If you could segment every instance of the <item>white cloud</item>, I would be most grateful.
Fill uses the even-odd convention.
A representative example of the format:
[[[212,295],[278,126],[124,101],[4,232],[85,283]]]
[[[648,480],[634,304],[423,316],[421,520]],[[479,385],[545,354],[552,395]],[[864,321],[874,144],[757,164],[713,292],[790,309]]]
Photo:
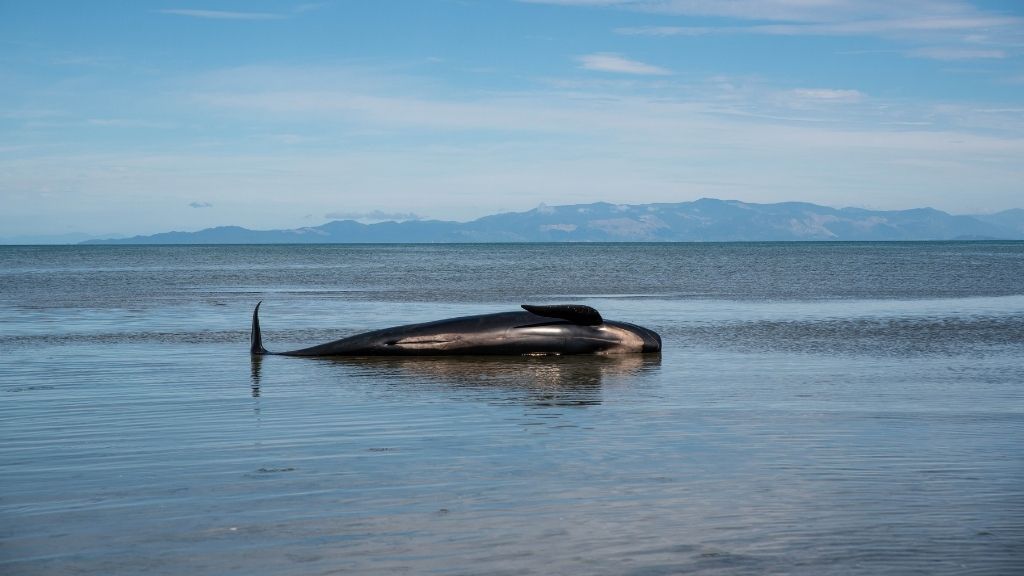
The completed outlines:
[[[245,12],[195,9],[160,9],[158,13],[206,19],[233,20],[277,20],[286,18],[286,16],[280,14],[259,12]]]
[[[1024,19],[1012,17],[924,17],[881,19],[856,20],[799,24],[780,24],[743,27],[735,27],[730,30],[779,35],[877,35],[896,36],[909,33],[940,33],[945,32],[962,33],[974,30],[984,30],[1003,27],[1010,28],[1024,24]]]
[[[980,59],[1001,59],[1006,58],[1007,54],[1002,50],[975,49],[967,48],[945,47],[930,47],[928,48],[921,48],[909,51],[907,54],[913,57],[947,61],[954,61]]]
[[[329,4],[325,2],[313,2],[311,3],[307,3],[301,4],[297,6],[293,9],[293,12],[298,13],[303,13],[315,11],[319,10],[327,6]]]
[[[523,3],[538,4],[544,4],[568,6],[610,6],[636,4],[641,4],[647,0],[517,0]]]
[[[327,213],[323,217],[333,220],[356,220],[364,223],[390,221],[398,221],[421,220],[422,217],[413,212],[389,212],[376,209],[365,212],[341,211]]]
[[[937,29],[986,28],[1018,24],[1021,19],[981,10],[963,0],[520,0],[532,3],[553,4],[571,6],[614,6],[645,12],[677,15],[797,23],[863,24],[865,29],[871,30],[879,26],[890,27],[888,23],[901,22],[895,27]]]
[[[616,28],[615,34],[634,36],[687,36],[745,34],[786,36],[870,36],[887,38],[923,48],[906,52],[907,56],[943,60],[960,60],[1004,58],[1019,52],[1024,44],[1024,17],[986,10],[962,0],[651,0],[640,2],[617,2],[615,6],[636,11],[684,16],[725,18],[733,22],[715,26],[650,25]],[[576,2],[577,6],[598,3]]]
[[[962,33],[974,30],[985,30],[993,28],[1010,28],[1024,25],[1024,18],[1002,17],[940,18],[928,17],[917,18],[860,20],[833,22],[816,22],[793,24],[736,25],[712,27],[659,26],[624,27],[615,29],[615,33],[622,35],[655,36],[695,36],[715,34],[752,34],[794,36],[821,36],[825,35],[844,36],[872,36],[876,35],[897,36],[909,33],[932,33],[945,32]],[[979,36],[969,36],[967,40],[977,41]]]
[[[830,103],[854,103],[861,102],[865,96],[861,91],[846,89],[799,88],[790,91],[789,94],[795,98],[800,100]]]
[[[843,0],[796,1],[792,0],[654,0],[637,5],[641,10],[683,15],[721,17],[754,20],[785,21],[816,21],[835,18],[854,13],[874,12],[876,3],[869,0],[858,2]]]
[[[173,127],[173,123],[168,122],[134,118],[90,118],[85,121],[85,125],[96,127],[129,128],[161,129],[165,129]]]
[[[577,59],[581,64],[581,68],[594,71],[639,75],[672,75],[671,71],[665,68],[629,59],[615,53],[596,53],[577,57]]]
[[[730,28],[720,27],[694,27],[672,26],[641,26],[637,27],[623,27],[615,29],[614,32],[619,35],[636,36],[700,36],[718,33],[722,33],[730,30]],[[740,28],[736,27],[734,28],[740,31]]]

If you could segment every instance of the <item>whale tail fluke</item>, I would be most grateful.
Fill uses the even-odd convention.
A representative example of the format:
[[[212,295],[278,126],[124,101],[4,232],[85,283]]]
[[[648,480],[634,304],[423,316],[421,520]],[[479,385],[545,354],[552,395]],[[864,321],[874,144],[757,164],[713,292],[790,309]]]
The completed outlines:
[[[261,355],[268,354],[268,351],[263,347],[262,342],[258,313],[260,305],[262,302],[261,300],[256,306],[253,313],[250,340],[250,349],[251,355]]]

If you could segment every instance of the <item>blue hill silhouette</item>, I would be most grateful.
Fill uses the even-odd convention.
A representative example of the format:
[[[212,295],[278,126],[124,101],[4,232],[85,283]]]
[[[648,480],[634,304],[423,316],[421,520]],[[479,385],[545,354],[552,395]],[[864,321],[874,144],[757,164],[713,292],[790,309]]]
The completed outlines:
[[[759,204],[706,198],[691,202],[626,205],[603,203],[538,207],[529,211],[495,214],[467,222],[419,220],[365,224],[350,220],[337,220],[319,226],[285,230],[252,230],[235,226],[216,227],[193,232],[168,232],[145,236],[83,242],[89,244],[237,244],[260,243],[424,243],[513,242],[631,242],[698,241],[881,241],[980,239],[1024,239],[1024,210],[1018,209],[980,216],[953,215],[930,208],[884,211],[849,208],[838,209],[802,202]]]

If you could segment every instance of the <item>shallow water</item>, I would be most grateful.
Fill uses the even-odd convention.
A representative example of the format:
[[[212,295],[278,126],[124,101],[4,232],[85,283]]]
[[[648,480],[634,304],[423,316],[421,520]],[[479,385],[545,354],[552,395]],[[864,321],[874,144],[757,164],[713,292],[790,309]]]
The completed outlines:
[[[758,244],[120,247],[0,247],[0,571],[6,574],[392,574],[397,572],[455,574],[1013,574],[1024,566],[1024,243],[810,244]],[[581,302],[660,332],[666,344],[661,357],[583,358],[316,359],[268,357],[253,363],[247,353],[249,314],[261,298],[265,345],[282,350],[383,326],[510,309],[521,303]]]

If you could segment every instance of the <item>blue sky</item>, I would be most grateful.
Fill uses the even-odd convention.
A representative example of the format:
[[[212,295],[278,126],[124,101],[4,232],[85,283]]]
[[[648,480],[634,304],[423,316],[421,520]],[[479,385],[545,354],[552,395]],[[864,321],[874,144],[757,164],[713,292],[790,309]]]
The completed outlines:
[[[955,213],[988,213],[1024,204],[1024,3],[953,0],[447,0],[284,2],[186,1],[0,2],[0,236],[73,232],[135,234],[232,224],[264,229],[317,225],[335,218],[427,217],[459,220],[546,204],[676,202],[712,197],[758,202],[797,200],[886,210],[930,206]]]

